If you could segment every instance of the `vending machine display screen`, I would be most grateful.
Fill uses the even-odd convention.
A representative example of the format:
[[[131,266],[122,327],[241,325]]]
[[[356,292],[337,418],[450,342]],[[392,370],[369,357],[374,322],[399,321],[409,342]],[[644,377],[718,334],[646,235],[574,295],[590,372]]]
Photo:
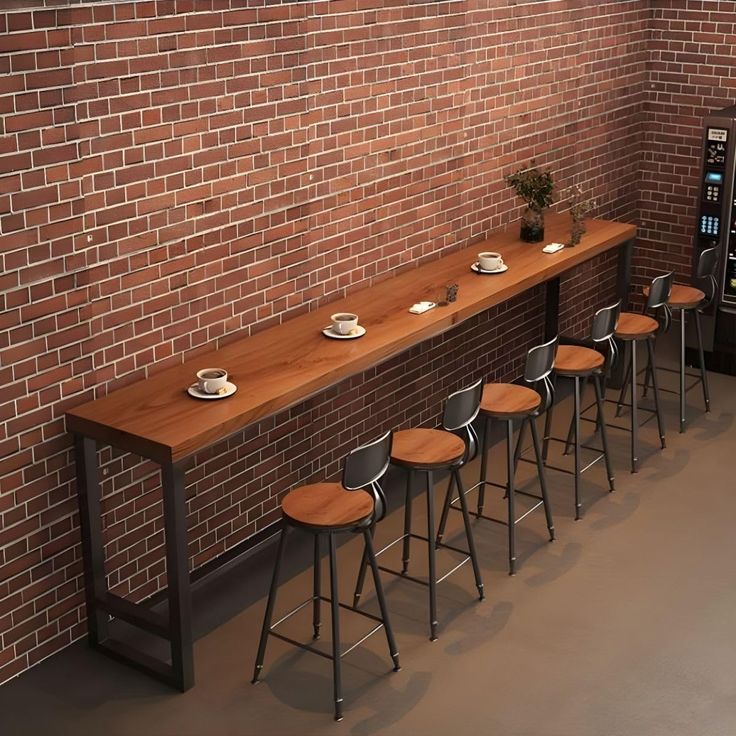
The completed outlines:
[[[712,171],[707,171],[705,177],[705,182],[712,184],[722,184],[724,176],[722,172]]]

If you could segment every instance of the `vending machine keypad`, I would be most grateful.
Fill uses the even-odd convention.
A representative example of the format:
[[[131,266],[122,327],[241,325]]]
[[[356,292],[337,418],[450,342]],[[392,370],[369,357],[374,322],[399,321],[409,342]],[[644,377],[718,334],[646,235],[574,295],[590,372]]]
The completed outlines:
[[[703,235],[718,236],[720,228],[720,217],[712,215],[701,215],[700,220],[700,234]]]

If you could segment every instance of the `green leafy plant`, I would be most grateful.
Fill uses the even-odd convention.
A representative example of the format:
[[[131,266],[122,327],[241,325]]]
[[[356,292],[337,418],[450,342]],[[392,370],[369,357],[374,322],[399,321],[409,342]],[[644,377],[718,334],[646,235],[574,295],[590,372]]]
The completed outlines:
[[[551,172],[547,170],[543,171],[536,167],[532,160],[532,166],[528,168],[519,170],[504,177],[507,184],[513,188],[518,196],[524,200],[528,207],[538,210],[542,210],[550,206],[554,201],[554,182]]]

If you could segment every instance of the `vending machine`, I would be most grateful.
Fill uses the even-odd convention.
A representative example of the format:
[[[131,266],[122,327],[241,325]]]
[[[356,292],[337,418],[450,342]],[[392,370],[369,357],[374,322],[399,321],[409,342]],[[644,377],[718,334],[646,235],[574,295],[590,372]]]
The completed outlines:
[[[718,246],[720,257],[716,275],[717,285],[711,305],[705,310],[702,321],[706,365],[709,369],[736,375],[736,105],[708,114],[704,123],[701,174],[693,257],[693,273],[702,250]],[[688,359],[697,362],[695,335],[688,334]]]

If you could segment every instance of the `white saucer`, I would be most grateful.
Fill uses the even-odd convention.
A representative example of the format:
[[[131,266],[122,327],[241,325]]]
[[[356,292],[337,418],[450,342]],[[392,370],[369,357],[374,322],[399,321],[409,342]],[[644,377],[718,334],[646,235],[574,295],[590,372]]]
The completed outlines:
[[[497,274],[502,273],[508,270],[509,267],[506,263],[499,268],[494,270],[485,270],[480,267],[478,262],[476,262],[471,265],[471,270],[477,273],[484,274]]]
[[[231,382],[227,381],[225,385],[226,392],[215,394],[211,394],[200,391],[197,383],[190,385],[187,389],[187,393],[195,398],[213,400],[226,398],[234,394],[237,390],[237,386]]]
[[[329,338],[338,339],[355,339],[363,336],[366,332],[366,328],[358,324],[349,334],[341,334],[334,331],[331,325],[322,329],[322,334]]]

